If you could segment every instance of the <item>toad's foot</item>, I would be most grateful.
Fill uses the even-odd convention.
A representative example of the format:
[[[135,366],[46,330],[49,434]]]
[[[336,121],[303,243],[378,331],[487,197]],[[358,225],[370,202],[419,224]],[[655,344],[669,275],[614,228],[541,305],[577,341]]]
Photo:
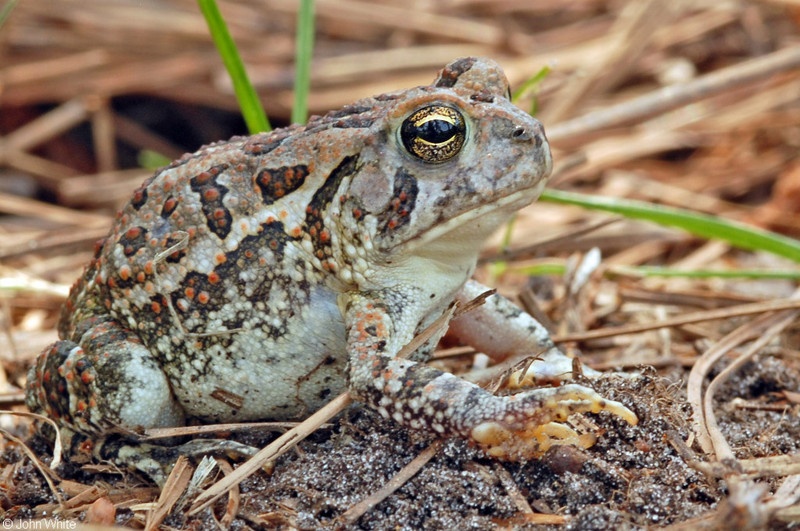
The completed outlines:
[[[554,445],[570,445],[587,448],[594,444],[595,438],[590,434],[580,435],[569,427],[551,421],[565,421],[571,414],[579,413],[607,411],[633,425],[638,424],[638,418],[633,412],[619,402],[607,400],[592,390],[576,384],[571,384],[556,388],[539,389],[508,397],[495,397],[508,402],[505,414],[479,423],[471,430],[471,436],[490,456],[510,460],[517,460],[539,457]]]

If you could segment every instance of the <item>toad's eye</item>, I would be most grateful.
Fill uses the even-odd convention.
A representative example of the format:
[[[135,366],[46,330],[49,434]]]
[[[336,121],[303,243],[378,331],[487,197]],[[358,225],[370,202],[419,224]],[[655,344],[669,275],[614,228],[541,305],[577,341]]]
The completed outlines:
[[[439,163],[447,161],[456,155],[462,149],[466,135],[466,128],[464,119],[460,112],[453,108],[441,105],[431,105],[420,109],[415,112],[404,121],[400,130],[400,135],[403,145],[410,154],[428,163]]]

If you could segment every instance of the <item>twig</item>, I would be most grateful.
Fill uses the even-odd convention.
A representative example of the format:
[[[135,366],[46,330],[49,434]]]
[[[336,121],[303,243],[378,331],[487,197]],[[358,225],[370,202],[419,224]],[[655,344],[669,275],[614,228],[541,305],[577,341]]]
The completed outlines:
[[[358,519],[373,507],[385,499],[403,485],[421,470],[436,454],[442,443],[443,439],[437,439],[421,452],[410,462],[405,466],[380,489],[351,507],[347,511],[337,518],[337,523],[347,527],[354,525]]]
[[[580,117],[553,125],[548,128],[548,137],[552,143],[556,143],[603,129],[641,120],[728,90],[763,80],[777,73],[792,70],[800,67],[800,46],[792,46],[767,55],[707,74],[685,84],[668,86],[658,90],[604,109],[589,113]]]
[[[229,529],[231,524],[237,515],[241,504],[241,495],[238,488],[234,487],[229,494],[229,498],[225,513],[219,523],[224,530]],[[234,471],[232,466],[227,460],[220,458],[216,458],[216,463],[226,476]]]
[[[28,417],[48,424],[53,428],[55,432],[53,452],[53,458],[49,467],[42,464],[47,472],[55,479],[61,481],[61,478],[53,470],[61,465],[63,448],[62,441],[62,433],[58,424],[52,419],[42,414],[25,411],[5,411],[2,413],[15,416]]]
[[[145,531],[152,531],[158,528],[187,488],[194,472],[194,468],[185,456],[180,455],[168,478],[153,509],[149,511],[145,527]]]
[[[800,300],[786,299],[753,303],[706,311],[702,311],[674,317],[657,322],[614,327],[583,332],[553,336],[553,342],[560,343],[585,341],[628,334],[638,333],[668,327],[674,327],[692,323],[756,314],[765,312],[800,308]]]
[[[87,119],[89,112],[88,104],[86,98],[76,98],[65,103],[53,110],[17,129],[13,132],[0,139],[0,162],[4,161],[11,151],[21,151],[35,146],[47,140],[60,134]]]
[[[242,481],[263,467],[270,461],[278,457],[318,429],[319,425],[325,423],[347,407],[352,401],[350,394],[346,392],[339,395],[296,427],[288,431],[234,470],[231,474],[226,476],[199,495],[190,509],[188,515],[196,514],[210,505]]]
[[[564,119],[575,106],[589,95],[596,92],[603,92],[618,81],[636,64],[636,60],[648,49],[646,43],[653,38],[655,29],[661,26],[668,26],[676,9],[667,2],[659,0],[647,0],[635,2],[628,2],[622,12],[609,32],[612,42],[600,60],[587,62],[589,73],[568,84],[566,88],[546,111],[545,120],[554,122]]]
[[[35,216],[47,221],[69,226],[82,225],[89,227],[103,227],[106,231],[110,221],[109,217],[74,210],[11,194],[0,193],[0,213],[13,214],[23,216]]]
[[[250,422],[213,424],[193,426],[183,426],[171,428],[150,428],[145,431],[145,436],[139,439],[143,441],[154,440],[183,436],[193,436],[211,433],[221,432],[242,431],[249,431],[261,429],[277,430],[290,429],[298,425],[298,422],[287,422]]]
[[[769,327],[736,359],[714,378],[706,390],[703,400],[703,418],[706,429],[714,450],[717,460],[735,459],[733,452],[720,430],[713,409],[713,403],[714,395],[718,388],[768,343],[794,321],[800,312],[796,311],[787,311],[769,315],[770,319],[764,323],[771,323]]]
[[[704,411],[702,398],[703,388],[703,381],[715,363],[733,348],[753,337],[766,327],[772,318],[772,314],[766,314],[758,317],[753,321],[736,329],[715,344],[704,353],[693,367],[689,375],[687,385],[687,399],[693,410],[692,420],[693,430],[703,451],[709,455],[714,455],[714,446],[703,422],[703,415]]]
[[[501,260],[517,260],[535,255],[538,252],[542,252],[552,246],[555,246],[565,241],[574,242],[575,239],[610,225],[618,222],[623,219],[621,216],[612,216],[596,221],[586,223],[581,226],[563,233],[548,238],[520,248],[508,250],[481,257],[478,264],[483,264]]]
[[[404,6],[393,6],[362,1],[340,0],[317,0],[317,11],[320,17],[346,20],[348,24],[358,21],[367,22],[372,25],[379,25],[394,29],[403,29],[436,35],[439,39],[447,37],[460,41],[469,41],[484,44],[499,45],[506,37],[504,29],[498,25],[460,17],[447,16],[421,10],[409,10]],[[292,10],[297,10],[297,3],[293,0],[287,4]],[[282,3],[273,0],[273,5]]]
[[[36,468],[39,470],[57,501],[59,505],[63,505],[63,500],[51,477],[60,480],[56,473],[51,468],[44,464],[26,444],[24,441],[8,432],[8,431],[0,427],[0,433],[4,437],[18,445],[28,457]]]
[[[517,486],[507,469],[502,466],[499,462],[495,461],[492,463],[494,472],[515,505],[525,518],[529,519],[535,515],[533,510],[525,497],[520,492]]]
[[[788,318],[787,314],[796,315],[797,312],[770,313],[760,316],[749,323],[738,328],[726,336],[705,352],[691,370],[687,383],[687,399],[693,411],[692,422],[693,430],[704,452],[710,455],[716,455],[717,444],[726,457],[728,456],[723,447],[709,432],[706,415],[708,410],[703,399],[703,382],[706,376],[713,366],[722,356],[733,348],[747,340],[783,322]],[[790,299],[782,302],[797,301],[800,296],[800,290],[796,290]],[[714,428],[717,424],[712,420]]]
[[[800,475],[793,475],[786,478],[770,500],[767,503],[767,511],[775,513],[778,518],[782,517],[780,513],[781,510],[794,506],[794,510],[795,514],[794,518],[796,522],[796,514],[798,511],[797,503],[800,498]]]

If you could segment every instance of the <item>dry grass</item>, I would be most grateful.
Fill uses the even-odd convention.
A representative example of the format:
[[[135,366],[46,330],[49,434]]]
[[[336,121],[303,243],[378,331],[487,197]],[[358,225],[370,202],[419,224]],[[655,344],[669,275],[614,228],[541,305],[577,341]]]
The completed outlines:
[[[740,220],[794,237],[800,236],[800,4],[790,0],[735,2],[468,0],[432,2],[317,0],[317,36],[309,109],[318,114],[360,97],[431,82],[436,70],[457,56],[484,55],[497,59],[517,86],[546,65],[552,66],[537,101],[559,165],[552,187],[657,202]],[[54,323],[67,289],[91,254],[93,242],[104,236],[117,208],[150,172],[137,167],[136,154],[145,148],[173,158],[206,142],[244,133],[231,88],[194,1],[39,0],[19,3],[0,31],[0,308],[3,387],[14,400],[30,360],[55,338]],[[797,265],[766,254],[743,252],[717,241],[701,241],[679,232],[567,207],[540,203],[519,214],[504,269],[485,263],[477,275],[520,301],[550,327],[567,349],[581,349],[585,361],[597,367],[652,365],[676,383],[678,401],[690,399],[694,429],[670,440],[676,454],[703,474],[720,503],[698,519],[696,512],[657,520],[683,529],[738,517],[745,527],[799,521],[797,451],[774,442],[797,428],[800,400],[791,377],[759,394],[757,382],[738,387],[724,380],[746,381],[739,368],[752,356],[775,359],[782,376],[800,371],[794,299],[796,283],[788,280],[701,279],[603,275],[624,266],[667,265],[674,269],[797,269]],[[220,5],[273,124],[286,123],[290,107],[296,0],[244,0]],[[143,525],[152,506],[163,519],[168,505],[147,505],[154,493],[132,489],[84,487],[62,480],[63,514],[76,515],[106,497],[118,508],[143,506],[128,523]],[[32,470],[21,455],[0,470],[7,489],[0,507],[17,516],[34,516],[58,506],[46,495],[25,498],[14,490]],[[506,487],[521,517],[506,524],[532,523],[544,507],[516,489],[511,476],[477,463],[469,470]],[[542,255],[566,265],[569,275],[531,281],[524,269],[542,263]],[[294,507],[285,505],[246,519],[253,524],[295,523]],[[600,249],[603,259],[581,283],[570,278],[593,246]],[[470,368],[472,351],[458,347],[439,359],[454,371]],[[343,517],[352,525],[373,506],[352,504]],[[755,504],[749,504],[758,476],[778,478],[761,482]],[[20,435],[28,428],[16,419],[7,424]],[[485,255],[497,256],[500,234]],[[735,426],[760,434],[748,439]],[[719,491],[718,478],[725,478],[729,491]],[[518,104],[531,107],[530,94]],[[10,451],[19,443],[3,439]]]

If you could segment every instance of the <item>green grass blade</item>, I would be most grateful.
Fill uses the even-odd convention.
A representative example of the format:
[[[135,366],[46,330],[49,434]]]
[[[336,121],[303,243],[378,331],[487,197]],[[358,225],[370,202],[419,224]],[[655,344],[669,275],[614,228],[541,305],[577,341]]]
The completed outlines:
[[[8,0],[5,4],[0,11],[0,28],[4,24],[17,4],[17,0]]]
[[[539,263],[531,265],[518,267],[516,266],[510,266],[506,267],[506,270],[521,274],[528,276],[540,276],[551,275],[562,276],[566,271],[566,266],[562,263],[551,263]]]
[[[267,117],[255,91],[245,71],[243,64],[236,47],[218,8],[214,0],[198,0],[198,4],[205,18],[216,47],[231,78],[236,96],[249,132],[252,134],[272,130]]]
[[[549,66],[543,66],[538,72],[521,84],[519,88],[512,93],[512,102],[517,103],[518,100],[526,94],[530,92],[538,92],[540,85],[549,74],[551,70]],[[534,96],[532,100],[531,107],[529,114],[535,116],[538,111],[538,97]]]
[[[692,270],[688,271],[672,269],[667,267],[649,266],[618,266],[609,270],[609,274],[620,274],[632,276],[647,277],[671,277],[694,278],[729,278],[752,279],[781,279],[796,280],[800,279],[800,270],[795,271],[783,270],[774,271],[758,270]]]
[[[294,99],[291,117],[293,123],[305,123],[308,116],[308,100],[310,89],[310,73],[314,42],[314,0],[301,0],[297,26],[296,41],[295,75],[294,90]]]
[[[652,204],[640,201],[601,197],[547,189],[542,195],[540,200],[581,206],[586,208],[616,213],[634,219],[641,219],[668,226],[678,227],[700,237],[727,241],[737,248],[766,251],[800,263],[800,244],[797,240],[741,223],[682,209]]]
[[[701,279],[708,278],[751,279],[765,279],[800,280],[800,270],[740,270],[686,270],[657,266],[614,266],[605,271],[605,277],[613,277],[621,275],[633,277],[675,277]],[[523,266],[507,266],[507,270],[516,273],[531,276],[556,275],[563,275],[566,271],[566,265],[562,262],[549,261]]]
[[[145,149],[138,153],[137,160],[139,166],[153,171],[161,167],[166,166],[173,160],[153,150]]]

